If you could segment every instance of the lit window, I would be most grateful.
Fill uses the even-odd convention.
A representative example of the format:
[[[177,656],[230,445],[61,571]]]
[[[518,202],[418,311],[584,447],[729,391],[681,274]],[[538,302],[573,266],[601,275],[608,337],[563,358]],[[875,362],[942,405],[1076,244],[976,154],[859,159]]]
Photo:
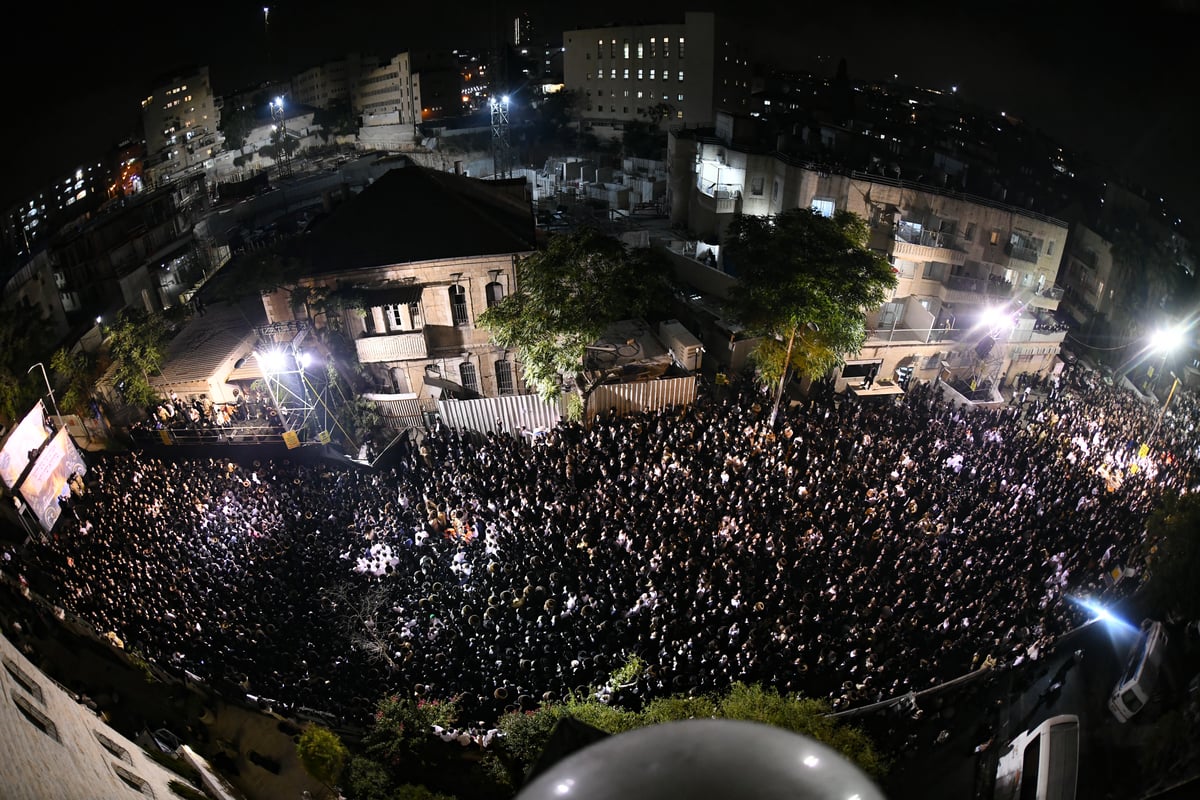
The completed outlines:
[[[623,40],[623,56],[627,61],[630,57],[630,43],[628,39]]]
[[[623,77],[627,81],[630,77],[630,69],[625,67]]]
[[[644,76],[644,72],[643,69],[639,68],[637,71],[637,80],[642,81]]]
[[[650,48],[649,55],[650,58],[656,58],[656,37],[651,37],[649,41]]]
[[[680,92],[677,96],[677,102],[683,102],[684,98],[684,94]]]
[[[670,37],[663,37],[663,58],[669,57],[670,53]]]
[[[813,199],[811,206],[812,210],[824,217],[829,218],[833,216],[835,209],[835,205],[833,200],[821,199]]]
[[[610,79],[615,81],[616,77],[616,70],[617,69],[613,68],[610,71]]]
[[[597,59],[603,58],[603,47],[604,43],[602,39],[598,40],[597,51]]]
[[[637,44],[637,58],[642,60],[644,53],[644,44],[640,40]]]
[[[678,81],[683,83],[684,79],[684,73],[681,69],[678,73]]]
[[[653,81],[656,77],[656,71],[653,67],[649,71],[649,79]]]

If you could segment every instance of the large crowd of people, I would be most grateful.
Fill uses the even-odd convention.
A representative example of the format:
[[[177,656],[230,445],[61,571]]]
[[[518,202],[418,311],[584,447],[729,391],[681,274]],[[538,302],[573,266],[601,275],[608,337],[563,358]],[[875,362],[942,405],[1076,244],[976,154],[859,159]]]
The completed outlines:
[[[385,692],[456,699],[473,720],[602,684],[634,653],[649,665],[642,689],[648,695],[719,690],[737,680],[757,681],[851,707],[934,685],[984,665],[1036,660],[1054,639],[1089,618],[1073,598],[1096,598],[1135,583],[1145,519],[1164,491],[1189,489],[1197,482],[1196,404],[1178,396],[1155,434],[1170,447],[1139,456],[1159,412],[1080,368],[1003,408],[966,410],[942,401],[936,386],[916,384],[899,400],[875,403],[820,391],[769,423],[771,398],[749,383],[688,407],[595,418],[589,426],[565,423],[537,438],[436,429],[413,443],[392,467],[370,470],[296,458],[239,464],[211,458],[173,460],[136,452],[100,456],[33,567],[48,580],[61,603],[160,666],[287,706],[362,719]],[[1113,587],[1116,566],[1129,576]]]

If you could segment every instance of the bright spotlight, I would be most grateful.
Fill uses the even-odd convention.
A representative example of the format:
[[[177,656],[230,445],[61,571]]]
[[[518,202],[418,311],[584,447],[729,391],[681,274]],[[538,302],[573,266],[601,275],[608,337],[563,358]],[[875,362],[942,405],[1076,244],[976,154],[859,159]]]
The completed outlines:
[[[509,102],[509,96],[507,95],[503,95],[501,99],[502,103],[506,104],[506,106]]]
[[[311,354],[306,351],[301,353],[300,359],[300,363],[303,368],[309,367],[313,360]]]
[[[1151,346],[1157,351],[1165,353],[1169,353],[1178,349],[1184,342],[1184,329],[1178,325],[1167,328],[1159,329],[1152,334],[1151,339]]]
[[[1092,616],[1092,621],[1099,621],[1112,628],[1134,630],[1134,626],[1114,615],[1105,607],[1090,599],[1071,596],[1068,599],[1087,610]]]
[[[1001,306],[989,306],[984,309],[980,316],[980,325],[985,328],[992,329],[998,329],[1014,326],[1013,314],[1005,307]]]
[[[281,372],[285,365],[285,361],[283,353],[277,349],[272,349],[261,352],[256,352],[255,355],[263,372],[267,374],[275,374]]]
[[[280,97],[276,97],[275,102],[278,107],[282,108],[283,106],[283,101],[281,95]]]

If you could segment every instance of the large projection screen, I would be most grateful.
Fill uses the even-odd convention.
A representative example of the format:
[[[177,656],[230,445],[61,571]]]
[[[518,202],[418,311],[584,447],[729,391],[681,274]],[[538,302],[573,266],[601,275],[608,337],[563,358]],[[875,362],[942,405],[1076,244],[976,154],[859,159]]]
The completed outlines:
[[[7,489],[12,490],[29,463],[29,453],[41,448],[49,436],[45,423],[45,410],[42,402],[38,401],[31,411],[25,416],[8,437],[0,451],[0,478]]]
[[[60,429],[39,455],[25,480],[19,485],[19,492],[33,511],[44,531],[50,533],[62,512],[58,500],[71,494],[68,482],[73,473],[83,477],[87,467],[65,427]]]

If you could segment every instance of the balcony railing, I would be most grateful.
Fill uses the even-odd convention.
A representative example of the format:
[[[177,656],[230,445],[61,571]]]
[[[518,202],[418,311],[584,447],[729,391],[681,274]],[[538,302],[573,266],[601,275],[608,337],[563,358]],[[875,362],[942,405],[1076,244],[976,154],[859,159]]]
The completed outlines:
[[[893,243],[892,254],[905,260],[920,262],[935,262],[961,265],[965,263],[966,253],[942,247],[936,247],[909,243],[898,239]]]
[[[423,329],[418,331],[392,333],[377,335],[365,335],[355,341],[359,362],[363,364],[423,359],[428,357],[428,345]]]
[[[1006,249],[1011,257],[1023,261],[1036,264],[1039,259],[1039,251],[1030,247],[1019,245],[1010,245]]]

